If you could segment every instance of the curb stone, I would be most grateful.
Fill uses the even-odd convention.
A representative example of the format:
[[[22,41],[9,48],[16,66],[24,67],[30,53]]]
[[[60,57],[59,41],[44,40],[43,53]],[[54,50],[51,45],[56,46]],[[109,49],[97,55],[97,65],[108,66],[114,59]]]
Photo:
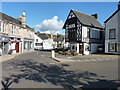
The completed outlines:
[[[58,62],[77,62],[75,61],[82,62],[86,62],[93,61],[91,62],[100,61],[105,61],[109,59],[103,60],[101,59],[97,60],[91,59],[93,60],[75,60],[63,59],[55,57],[53,58],[51,58]]]

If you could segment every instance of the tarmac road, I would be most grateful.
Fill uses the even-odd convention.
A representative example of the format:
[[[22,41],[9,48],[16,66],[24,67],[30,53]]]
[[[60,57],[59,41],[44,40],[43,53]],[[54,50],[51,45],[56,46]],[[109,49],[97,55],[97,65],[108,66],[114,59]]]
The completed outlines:
[[[82,62],[77,61],[71,62],[60,63],[56,61],[51,58],[51,54],[50,52],[42,51],[34,51],[36,52],[32,52],[19,55],[12,59],[4,62],[2,62],[2,75],[3,83],[8,80],[10,84],[11,81],[12,82],[9,87],[10,88],[71,88],[69,89],[76,88],[117,88],[119,87],[118,74],[118,60],[116,57],[114,60],[110,58],[109,59],[109,60],[96,61]]]

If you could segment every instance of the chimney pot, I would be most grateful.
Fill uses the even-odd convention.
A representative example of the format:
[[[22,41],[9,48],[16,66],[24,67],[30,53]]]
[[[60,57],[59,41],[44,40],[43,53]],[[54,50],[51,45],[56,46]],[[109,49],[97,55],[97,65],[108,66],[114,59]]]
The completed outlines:
[[[118,3],[118,10],[120,10],[120,0]]]
[[[22,17],[21,15],[22,19],[22,26],[25,27],[26,27],[26,12],[24,10],[22,13]]]
[[[24,16],[26,16],[26,12],[24,10],[22,14]]]
[[[97,20],[98,18],[98,14],[94,14],[90,16],[94,16]]]

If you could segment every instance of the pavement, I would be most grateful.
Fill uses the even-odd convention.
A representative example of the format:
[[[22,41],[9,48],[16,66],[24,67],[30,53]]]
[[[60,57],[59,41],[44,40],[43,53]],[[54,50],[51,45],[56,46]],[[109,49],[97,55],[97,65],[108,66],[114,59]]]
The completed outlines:
[[[14,58],[19,55],[21,55],[26,53],[35,52],[33,51],[29,51],[27,52],[19,53],[9,54],[1,55],[0,58],[0,63],[5,61],[10,60]]]
[[[11,59],[20,54],[17,53],[15,54],[8,55],[10,54],[8,54],[0,56],[0,63]]]
[[[76,55],[78,56],[64,55],[58,54],[56,53],[55,57],[53,59],[59,62],[78,62],[76,61],[80,62],[84,62],[95,61],[102,61],[106,60],[104,61],[109,60],[116,60],[114,59],[118,60],[119,58],[119,56],[117,55],[110,55],[102,54],[104,55],[99,54],[95,54],[85,55]]]
[[[79,88],[83,89],[86,88],[118,88],[120,87],[120,83],[118,79],[118,60],[117,56],[103,55],[97,55],[77,56],[65,56],[56,54],[56,58],[62,60],[64,60],[59,62],[51,58],[51,52],[41,51],[33,51],[35,52],[31,52],[18,55],[13,58],[10,59],[12,60],[7,60],[3,62],[2,63],[2,83],[4,83],[4,85],[7,81],[9,85],[10,84],[9,88],[70,88],[68,89]],[[103,59],[105,60],[98,60],[99,58]],[[93,59],[97,59],[96,61],[92,61]],[[89,61],[84,61],[87,59],[89,59]],[[6,87],[8,86],[6,85],[5,85]],[[73,58],[73,62],[72,60]]]

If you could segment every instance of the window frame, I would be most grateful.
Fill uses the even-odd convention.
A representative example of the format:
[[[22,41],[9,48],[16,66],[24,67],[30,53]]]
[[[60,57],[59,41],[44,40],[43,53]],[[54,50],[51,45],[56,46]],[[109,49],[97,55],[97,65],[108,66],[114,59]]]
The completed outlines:
[[[109,35],[109,39],[115,39],[116,37],[116,29],[109,29]],[[112,38],[110,35],[111,31],[110,33],[111,30],[114,30],[114,36]]]
[[[90,38],[90,28],[87,28],[87,38]]]
[[[36,39],[36,42],[38,42],[38,39]]]

